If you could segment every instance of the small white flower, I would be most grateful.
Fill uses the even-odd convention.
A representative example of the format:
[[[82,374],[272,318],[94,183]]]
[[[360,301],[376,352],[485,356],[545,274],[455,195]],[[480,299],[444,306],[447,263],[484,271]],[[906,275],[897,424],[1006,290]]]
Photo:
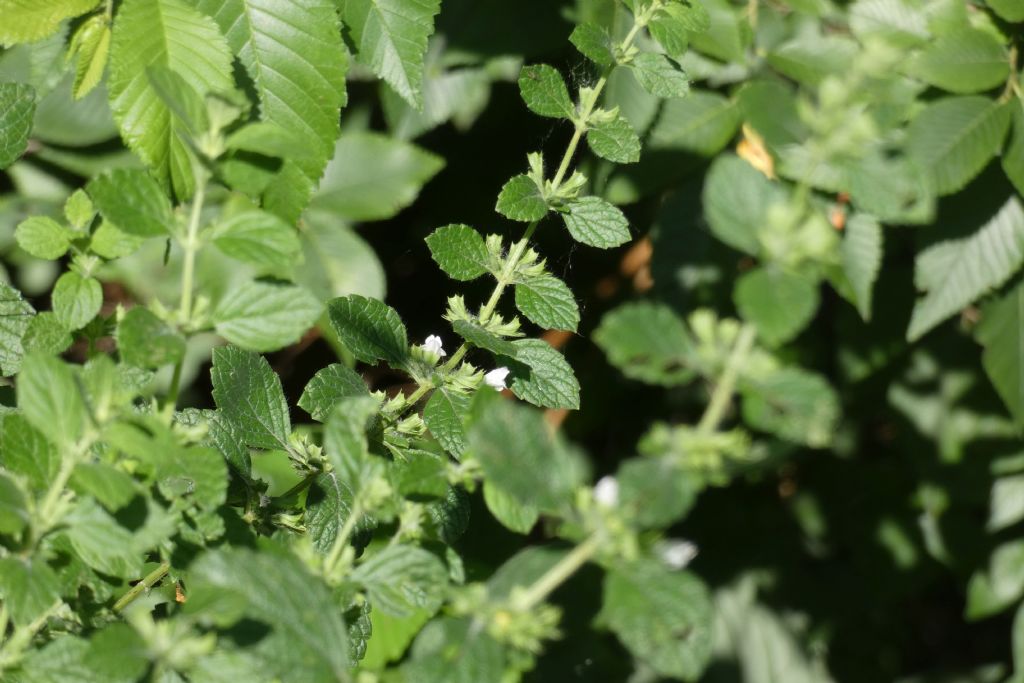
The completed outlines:
[[[444,357],[447,355],[443,348],[443,343],[441,338],[436,335],[429,335],[426,339],[423,345],[424,350],[435,354],[440,357]]]
[[[506,389],[505,381],[510,372],[510,370],[506,367],[498,367],[485,374],[484,380],[487,385],[499,391]]]
[[[616,478],[612,476],[604,476],[595,484],[593,494],[596,501],[601,505],[605,507],[613,507],[618,503],[619,497],[619,484]]]
[[[673,539],[664,542],[658,546],[658,553],[662,561],[671,568],[676,570],[680,570],[684,568],[695,558],[698,553],[698,548],[693,542],[683,540]]]

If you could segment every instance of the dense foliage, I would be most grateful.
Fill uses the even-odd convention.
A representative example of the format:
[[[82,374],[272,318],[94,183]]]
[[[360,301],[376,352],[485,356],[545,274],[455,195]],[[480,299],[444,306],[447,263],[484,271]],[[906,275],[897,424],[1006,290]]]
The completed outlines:
[[[0,625],[0,679],[16,683],[308,681],[507,683],[515,681],[1024,681],[1024,570],[1024,281],[1024,97],[1019,80],[1024,7],[1019,0],[516,0],[0,0]]]

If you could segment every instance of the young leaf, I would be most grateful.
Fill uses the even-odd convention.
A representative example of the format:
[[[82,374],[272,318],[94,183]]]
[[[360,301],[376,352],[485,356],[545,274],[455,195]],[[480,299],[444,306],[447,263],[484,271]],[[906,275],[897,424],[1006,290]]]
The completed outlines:
[[[335,299],[328,304],[328,314],[332,327],[345,347],[360,361],[371,364],[383,360],[393,367],[402,367],[408,355],[408,341],[406,329],[397,312],[382,301],[355,295]]]
[[[324,308],[305,288],[295,285],[256,281],[248,281],[227,294],[219,303],[212,315],[217,333],[234,344],[256,351],[272,351],[296,342],[315,322]]]
[[[834,390],[822,376],[795,367],[784,367],[765,376],[746,380],[741,385],[743,418],[749,425],[790,441],[816,448],[827,447],[835,437],[835,427],[840,415],[839,400]]]
[[[0,449],[4,454],[4,468],[25,478],[30,489],[38,491],[45,491],[58,471],[61,457],[56,447],[20,413],[5,415],[0,424]]]
[[[756,268],[742,275],[737,282],[734,294],[734,299],[738,310],[743,319],[753,323],[756,327],[760,338],[772,346],[787,342],[807,326],[817,309],[819,302],[818,285],[812,278],[769,265]]]
[[[266,360],[260,355],[230,346],[214,349],[211,376],[213,388],[213,397],[222,414],[240,430],[240,437],[249,446],[265,449],[287,449],[291,430],[288,407],[279,379]]]
[[[404,100],[417,109],[422,108],[422,89],[424,62],[428,38],[434,33],[434,18],[440,11],[441,0],[348,0],[341,5],[343,23],[351,32],[352,41],[357,46],[357,58],[387,82]]]
[[[518,81],[521,94],[528,108],[536,114],[547,117],[556,118],[573,119],[575,115],[575,109],[562,76],[554,67],[544,64],[523,67]]]
[[[602,610],[597,619],[613,631],[632,654],[663,676],[691,680],[699,677],[710,658],[712,642],[712,604],[706,588],[700,580],[688,572],[674,572],[650,560],[642,560],[609,571],[605,578]]]
[[[54,572],[41,557],[24,558],[11,556],[0,559],[0,594],[15,626],[24,627],[49,610],[59,599],[60,584]]]
[[[57,281],[51,295],[53,310],[61,324],[71,331],[77,330],[83,327],[93,319],[100,311],[103,301],[102,287],[98,281],[91,277],[85,277],[74,271],[65,272]]]
[[[118,325],[116,337],[121,359],[126,363],[145,368],[156,368],[177,363],[184,357],[186,347],[184,338],[148,309],[141,306],[136,306],[125,313]]]
[[[471,281],[488,272],[489,256],[484,240],[478,232],[469,226],[460,224],[440,227],[425,239],[434,260],[444,272],[454,279],[462,281]]]
[[[297,404],[319,422],[324,422],[339,402],[344,398],[370,395],[369,391],[362,377],[351,369],[338,363],[334,363],[318,371],[306,386]]]
[[[629,224],[621,210],[599,197],[589,196],[569,202],[567,210],[561,215],[570,234],[576,241],[599,248],[610,248],[618,246],[630,240]]]
[[[690,87],[689,80],[685,72],[665,56],[657,53],[644,52],[637,55],[629,64],[638,81],[645,90],[660,98],[679,98],[684,97],[689,93]]]
[[[975,338],[984,348],[982,360],[986,373],[1013,417],[1018,424],[1024,424],[1024,284],[1019,284],[1006,295],[984,308],[982,320],[975,331]]]
[[[512,342],[494,334],[477,324],[464,320],[454,320],[452,329],[470,344],[479,348],[487,350],[495,354],[513,356],[516,351]]]
[[[579,310],[571,290],[559,279],[549,275],[545,275],[517,284],[515,290],[516,307],[529,319],[542,328],[564,330],[572,332],[576,331],[580,318]]]
[[[760,250],[758,234],[771,206],[786,201],[786,193],[778,183],[774,183],[739,157],[727,155],[715,160],[705,180],[703,199],[706,218],[712,231],[716,237],[735,249],[756,256]]]
[[[543,340],[537,339],[522,339],[512,342],[515,354],[509,354],[513,360],[510,364],[512,380],[510,386],[511,390],[520,398],[541,407],[556,409],[578,409],[580,387],[572,368],[560,353]]]
[[[705,32],[710,26],[710,16],[702,4],[696,0],[688,0],[684,2],[666,2],[653,16],[648,26],[651,35],[672,59],[681,59],[688,49],[690,34]]]
[[[72,335],[64,325],[59,322],[54,312],[40,312],[32,318],[21,340],[22,347],[50,355],[56,355],[64,352],[73,342]],[[4,357],[0,352],[0,361]],[[11,347],[12,350],[19,347]]]
[[[539,518],[539,512],[535,507],[521,503],[514,497],[503,490],[498,484],[489,480],[484,483],[484,501],[491,514],[505,527],[517,533],[528,534],[536,524]]]
[[[226,92],[233,88],[230,52],[223,36],[212,19],[181,0],[126,0],[119,8],[113,27],[108,82],[111,110],[129,147],[140,156],[153,171],[164,188],[172,188],[179,197],[191,196],[193,182],[189,150],[175,131],[171,112],[152,85],[146,69],[154,65],[164,66],[177,73],[202,96],[212,92]],[[126,231],[132,228],[111,219]]]
[[[43,216],[33,216],[20,223],[17,227],[15,237],[20,247],[30,254],[38,258],[49,260],[56,260],[65,254],[69,246],[71,234],[69,230],[49,217]]]
[[[588,144],[595,154],[605,159],[621,164],[634,163],[640,160],[641,145],[638,136],[630,123],[620,115],[616,115],[613,119],[593,121],[588,125],[587,138]]]
[[[618,307],[606,315],[593,335],[594,340],[608,356],[610,362],[621,370],[626,376],[649,383],[670,386],[689,382],[694,376],[692,367],[695,363],[694,343],[686,327],[676,314],[666,306],[644,302],[635,302]]]
[[[95,15],[83,23],[74,34],[69,50],[69,56],[74,54],[76,58],[75,75],[72,91],[74,99],[81,99],[95,88],[101,81],[107,64],[112,34],[109,19],[102,15]]]
[[[0,0],[0,14],[5,19],[0,26],[0,45],[10,47],[19,43],[30,43],[38,41],[56,32],[64,20],[80,15],[92,9],[98,4],[98,0],[35,0],[27,2],[23,0]]]
[[[395,545],[376,553],[354,570],[351,575],[352,580],[365,586],[373,607],[393,616],[408,616],[420,608],[433,613],[441,604],[447,588],[447,571],[439,559],[431,553],[415,546]]]
[[[460,459],[465,449],[465,432],[463,424],[463,418],[469,407],[469,400],[467,396],[445,388],[441,388],[434,391],[424,407],[423,418],[430,432],[442,447],[454,457]]]
[[[930,171],[933,188],[938,195],[946,195],[958,191],[977,175],[1000,149],[1009,124],[1010,111],[1007,106],[980,96],[965,96],[940,99],[929,104],[912,120],[907,132],[907,149],[912,159],[922,168]]]
[[[913,342],[944,320],[970,304],[985,293],[1001,285],[1016,272],[1024,261],[1024,209],[1016,196],[1011,196],[998,212],[973,234],[963,238],[938,243],[919,253],[915,263],[915,281],[919,289],[928,293],[915,304],[907,334],[907,339]]]
[[[213,242],[222,252],[240,261],[257,266],[280,270],[288,270],[296,262],[301,248],[297,233],[292,227],[273,214],[258,210],[250,210],[235,214],[216,226]]]
[[[35,91],[30,85],[22,83],[0,83],[0,169],[5,169],[18,159],[26,149],[36,107],[35,100]],[[3,24],[9,25],[13,22],[5,15]],[[0,37],[4,30],[0,27]]]
[[[845,234],[841,247],[843,269],[853,289],[856,307],[865,321],[870,320],[873,288],[881,267],[883,252],[883,238],[881,226],[871,216],[857,213],[846,222]]]
[[[517,175],[509,180],[502,188],[495,208],[498,213],[512,220],[527,222],[539,221],[548,213],[548,206],[537,184],[528,175]]]
[[[116,169],[92,179],[87,185],[86,189],[97,209],[105,219],[116,225],[123,232],[141,237],[166,236],[173,224],[172,207],[166,195],[154,179],[145,171],[133,169]]]
[[[1010,67],[1005,48],[990,32],[976,28],[966,26],[943,35],[928,44],[909,64],[909,72],[929,84],[954,93],[967,94],[986,91],[1002,84],[1009,73]]]
[[[585,56],[598,65],[606,67],[612,64],[615,60],[612,41],[606,29],[594,23],[583,23],[576,26],[569,38],[570,42]]]
[[[78,498],[76,506],[64,521],[67,527],[64,532],[73,549],[85,564],[94,569],[103,573],[122,578],[139,577],[142,566],[142,549],[138,548],[132,533],[98,505],[96,501],[87,497]]]
[[[31,305],[22,298],[20,292],[6,284],[0,283],[0,375],[9,376],[19,371],[24,351],[22,339],[34,317],[34,310]]]

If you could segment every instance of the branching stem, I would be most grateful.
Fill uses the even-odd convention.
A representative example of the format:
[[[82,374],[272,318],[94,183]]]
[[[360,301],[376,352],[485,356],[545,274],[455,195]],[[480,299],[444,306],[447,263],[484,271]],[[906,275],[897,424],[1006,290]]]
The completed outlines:
[[[524,591],[517,596],[514,608],[520,611],[528,611],[546,599],[549,595],[574,574],[593,557],[600,546],[600,539],[595,535],[585,540],[574,548]]]
[[[122,611],[136,599],[155,585],[169,572],[170,566],[169,562],[163,562],[155,569],[143,578],[140,582],[136,584],[119,599],[114,604],[113,609],[118,612]]]
[[[710,434],[716,431],[723,418],[734,394],[739,374],[753,345],[756,335],[756,329],[749,323],[743,326],[740,331],[721,377],[714,390],[709,403],[697,426],[697,432],[703,434]]]

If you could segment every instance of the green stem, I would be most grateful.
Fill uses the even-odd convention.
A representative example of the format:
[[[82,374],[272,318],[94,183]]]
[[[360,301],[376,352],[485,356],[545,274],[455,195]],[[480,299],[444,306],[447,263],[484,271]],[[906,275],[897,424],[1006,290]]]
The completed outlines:
[[[114,604],[113,609],[118,612],[122,611],[130,604],[142,594],[150,589],[163,578],[169,571],[171,565],[167,562],[163,562],[128,591]]]
[[[749,323],[742,327],[727,362],[726,367],[713,393],[709,403],[697,426],[697,432],[706,435],[716,431],[731,401],[739,374],[756,337],[756,329]]]
[[[600,546],[600,539],[595,535],[578,545],[523,592],[519,594],[513,607],[518,611],[528,611],[547,598],[550,594],[575,573],[592,558]]]
[[[60,607],[63,603],[58,600],[38,617],[27,625],[15,629],[10,639],[0,649],[0,673],[19,662],[24,651],[28,647],[36,633],[45,625],[47,621]]]
[[[338,563],[352,533],[362,514],[362,505],[357,496],[354,501],[348,518],[335,539],[333,544],[324,562],[325,575],[330,575]]]
[[[197,187],[192,203],[190,217],[185,238],[182,244],[184,253],[181,286],[180,321],[182,325],[187,325],[192,314],[192,296],[195,262],[195,258],[199,248],[198,239],[198,232],[203,205],[205,198],[206,185],[203,175],[196,173]]]

